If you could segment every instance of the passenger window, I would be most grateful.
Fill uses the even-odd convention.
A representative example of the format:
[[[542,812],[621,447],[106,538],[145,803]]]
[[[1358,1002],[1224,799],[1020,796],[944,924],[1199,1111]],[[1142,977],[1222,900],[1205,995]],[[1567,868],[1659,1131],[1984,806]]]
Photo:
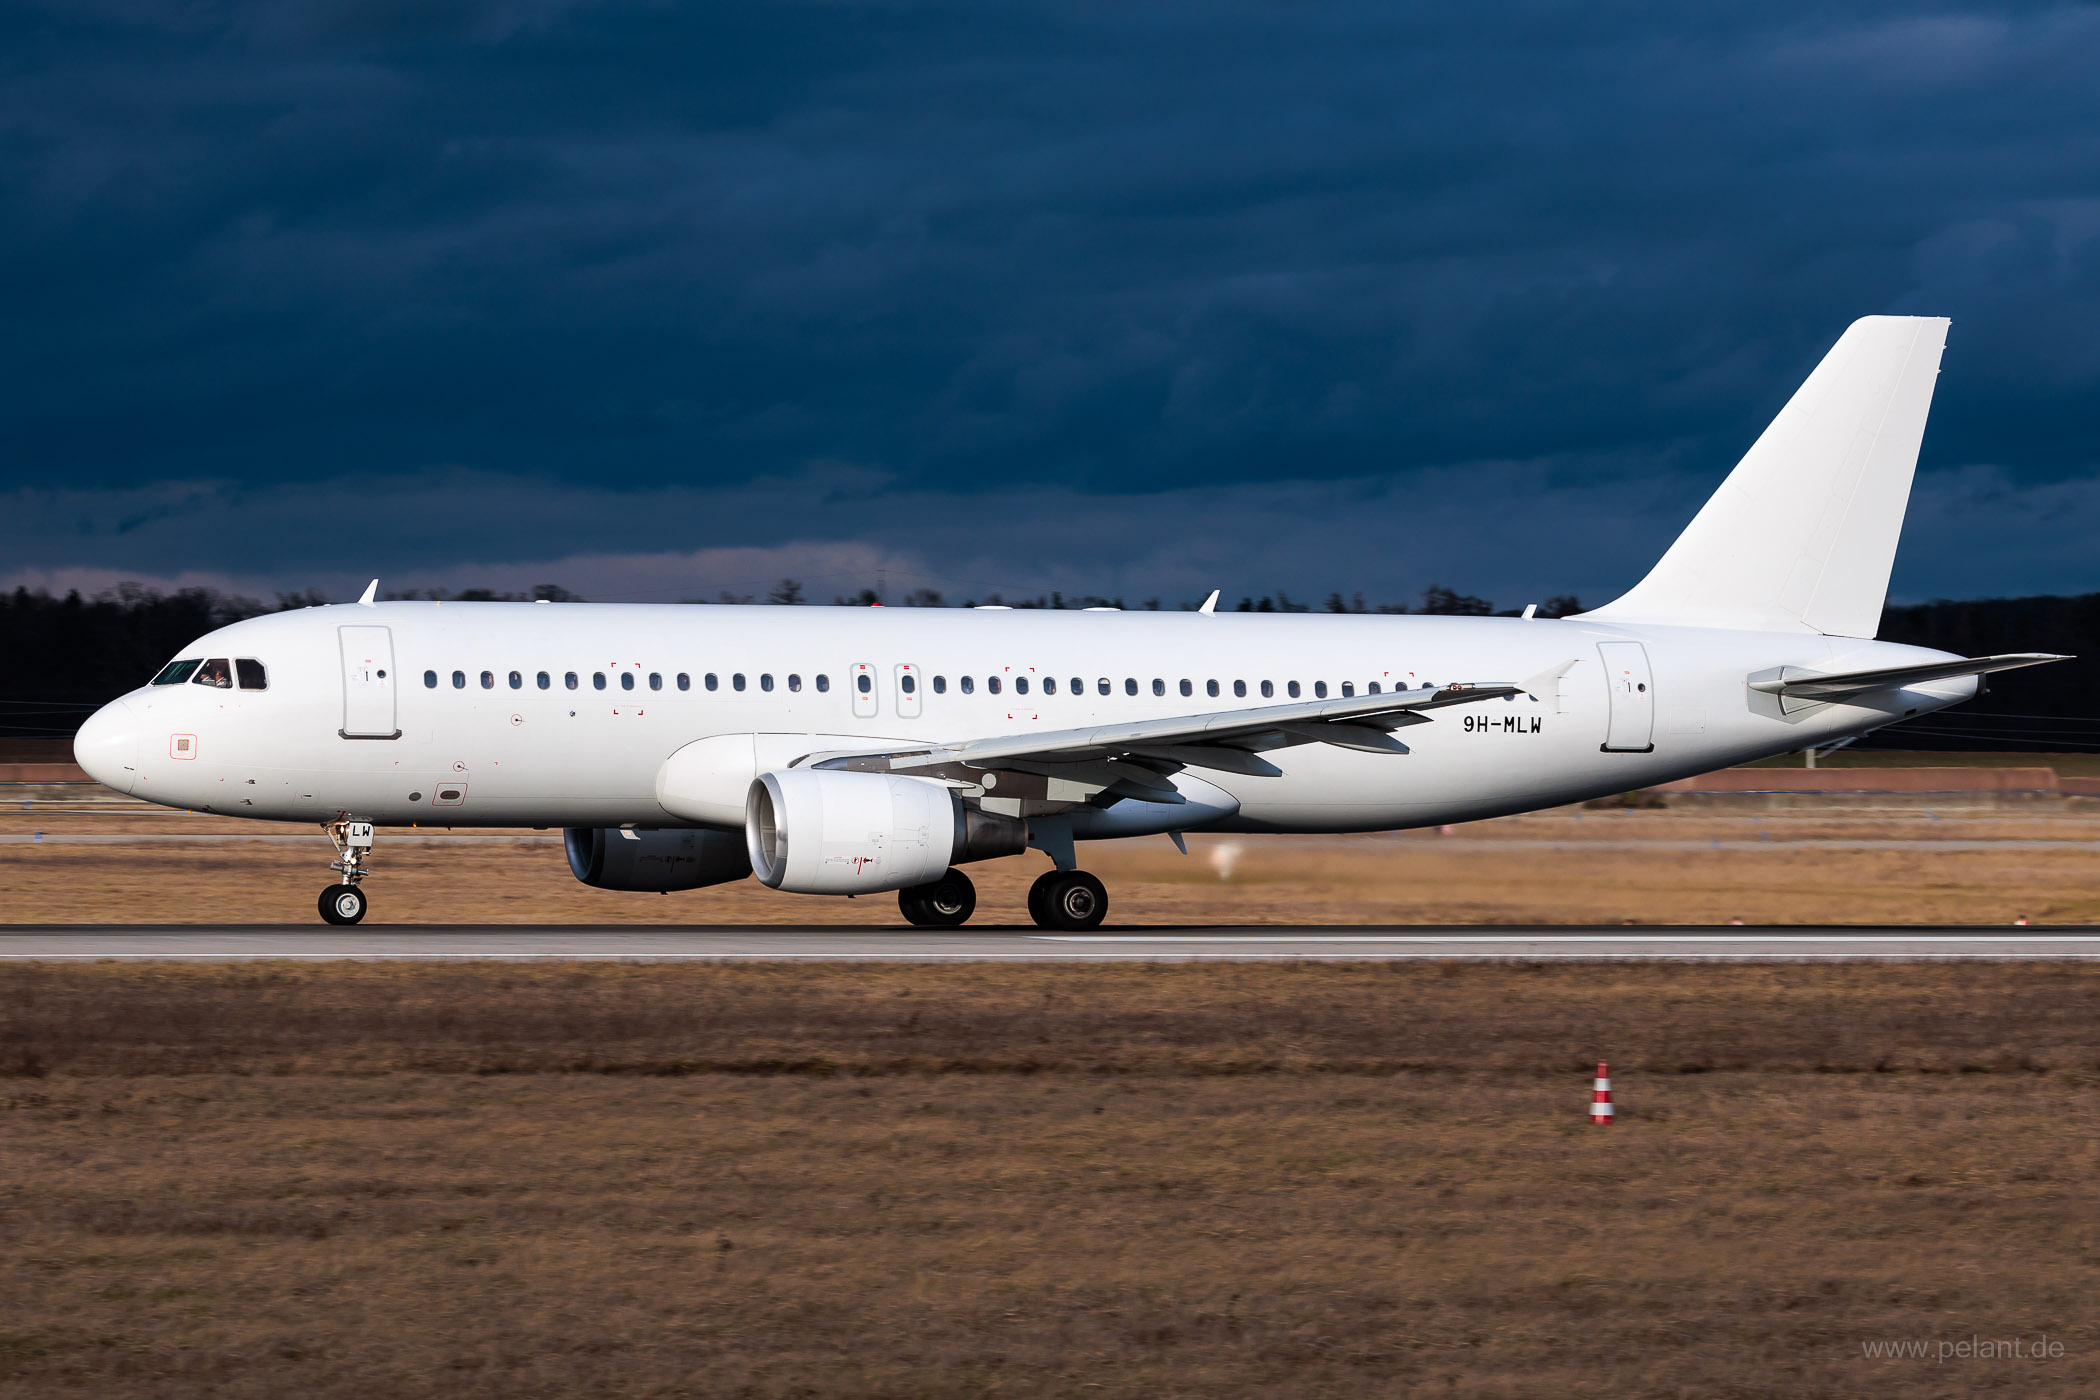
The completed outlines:
[[[1217,680],[1213,679],[1206,682],[1206,693],[1208,697],[1215,698],[1220,695],[1220,686]]]
[[[551,679],[549,673],[542,671],[536,673],[537,689],[548,690],[551,684]]]
[[[690,690],[690,678],[689,673],[678,673],[676,679],[677,689],[683,692]]]
[[[945,694],[947,685],[945,676],[936,674],[932,679],[932,689],[935,694]]]
[[[1057,683],[1055,677],[1045,677],[1042,682],[1044,695],[1054,695],[1057,691]]]
[[[1027,677],[1024,676],[1020,677],[1016,677],[1014,683],[1016,693],[1026,695],[1029,691],[1029,681]]]
[[[1263,698],[1272,698],[1274,694],[1274,686],[1272,681],[1266,679],[1260,682],[1260,693]]]
[[[508,684],[511,689],[516,690],[523,688],[523,674],[514,670],[508,673]]]
[[[649,674],[649,687],[651,691],[661,691],[663,686],[663,680],[661,674],[653,672]]]
[[[959,686],[962,694],[971,694],[974,690],[974,678],[966,675],[959,679]]]
[[[828,675],[820,673],[815,678],[815,688],[820,693],[828,693],[830,686]]]
[[[1002,688],[1001,679],[997,676],[988,678],[987,683],[988,692],[995,695],[1000,693]]]
[[[856,677],[856,689],[863,695],[870,694],[872,690],[872,679],[868,674],[862,673]]]
[[[734,673],[732,677],[732,689],[740,693],[746,689],[746,679],[743,673]]]
[[[1136,696],[1139,692],[1138,683],[1135,678],[1126,678],[1124,685],[1126,694],[1130,696]]]
[[[762,673],[760,677],[760,687],[761,691],[770,693],[774,688],[774,679],[771,673]]]
[[[635,678],[633,673],[619,673],[620,685],[623,690],[630,691],[634,689]]]
[[[267,681],[264,665],[254,658],[237,658],[235,664],[239,688],[245,690],[267,690]]]
[[[1368,694],[1375,695],[1381,693],[1381,687],[1379,682],[1373,681],[1368,684],[1367,689]]]
[[[1112,689],[1111,682],[1108,678],[1103,677],[1098,679],[1097,684],[1098,693],[1103,696],[1107,696],[1111,694]]]
[[[197,658],[173,661],[149,683],[153,685],[167,685],[180,684],[189,680],[201,663]]]
[[[899,677],[899,687],[902,693],[906,695],[916,694],[916,678],[908,672]]]
[[[456,670],[452,674],[452,684],[454,689],[464,689],[466,686],[466,677],[464,672]]]
[[[1341,685],[1341,693],[1344,698],[1353,697],[1355,693],[1353,683],[1344,681]]]
[[[495,685],[495,678],[493,672],[485,670],[480,675],[480,684],[483,689],[493,689]]]
[[[1164,696],[1166,692],[1164,679],[1156,678],[1152,682],[1152,693],[1156,696]]]
[[[565,672],[564,680],[565,688],[572,691],[578,689],[579,681],[578,673],[572,672]]]
[[[601,672],[594,672],[592,678],[594,690],[604,691],[607,687],[605,674]]]
[[[1326,698],[1328,689],[1326,681],[1316,681],[1314,684],[1314,693],[1316,698]]]
[[[203,662],[193,678],[192,683],[216,688],[229,689],[233,687],[233,680],[229,661],[224,658],[212,658]]]
[[[1245,680],[1235,680],[1233,683],[1233,693],[1236,698],[1244,698],[1247,694],[1247,686]]]
[[[787,676],[787,687],[790,692],[800,692],[802,688],[802,679],[799,674],[792,673]]]
[[[424,674],[424,682],[427,688],[436,688],[438,685],[438,674],[433,670],[427,670]]]
[[[715,673],[706,673],[704,680],[704,686],[706,690],[712,692],[717,690],[719,685],[718,678]]]
[[[1190,697],[1193,693],[1193,689],[1191,681],[1185,678],[1179,682],[1179,693],[1184,697]]]
[[[1294,680],[1287,683],[1287,693],[1290,698],[1295,699],[1300,697],[1301,693],[1300,683]]]

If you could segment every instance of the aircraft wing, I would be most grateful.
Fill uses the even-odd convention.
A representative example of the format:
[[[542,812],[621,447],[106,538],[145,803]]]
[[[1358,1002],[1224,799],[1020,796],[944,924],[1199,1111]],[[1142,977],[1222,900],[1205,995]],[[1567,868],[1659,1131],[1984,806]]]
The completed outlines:
[[[1751,677],[1747,683],[1751,689],[1780,697],[1782,702],[1795,701],[1805,704],[1833,702],[1876,691],[1938,680],[1978,675],[2071,659],[2061,654],[2007,654],[1844,673],[1820,674],[1792,666]]]
[[[1264,751],[1306,743],[1325,743],[1365,753],[1406,754],[1408,748],[1392,736],[1393,730],[1430,721],[1429,711],[1524,693],[1519,685],[1493,684],[1431,687],[1369,695],[1271,705],[1083,728],[997,736],[878,754],[817,754],[804,761],[810,766],[910,773],[970,781],[986,770],[1007,769],[1089,779],[1074,769],[1088,769],[1104,788],[1125,780],[1148,791],[1165,785],[1155,775],[1187,766],[1259,776],[1275,776],[1280,770],[1259,756]]]

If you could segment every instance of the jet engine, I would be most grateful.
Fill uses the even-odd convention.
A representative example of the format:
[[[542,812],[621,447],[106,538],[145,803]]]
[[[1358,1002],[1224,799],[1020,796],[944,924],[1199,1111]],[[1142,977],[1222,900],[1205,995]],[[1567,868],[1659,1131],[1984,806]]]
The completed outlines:
[[[928,779],[843,770],[784,769],[761,774],[749,787],[746,816],[747,851],[753,870],[765,885],[795,893],[856,894],[900,889],[934,882],[952,865],[1016,853],[1027,847],[1024,823],[967,807],[950,787]]]
[[[654,830],[566,828],[565,843],[571,870],[579,881],[598,888],[638,892],[663,892],[694,889],[742,879],[752,871],[741,835],[727,832],[683,829]]]

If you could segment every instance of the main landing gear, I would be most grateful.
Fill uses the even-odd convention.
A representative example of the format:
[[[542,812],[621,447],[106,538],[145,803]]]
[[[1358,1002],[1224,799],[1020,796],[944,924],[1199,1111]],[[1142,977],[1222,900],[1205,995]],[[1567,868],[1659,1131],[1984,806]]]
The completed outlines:
[[[1069,933],[1099,928],[1107,910],[1107,894],[1099,879],[1085,871],[1052,871],[1036,879],[1028,894],[1028,910],[1036,925]],[[969,919],[976,908],[976,890],[967,876],[952,868],[933,883],[898,890],[899,911],[910,924],[923,927],[959,927]],[[324,895],[324,918],[329,915]],[[349,887],[337,886],[329,893]]]
[[[356,925],[366,914],[368,902],[360,887],[361,881],[370,873],[367,861],[373,841],[373,823],[338,820],[324,824],[324,830],[337,850],[338,858],[330,868],[343,874],[343,882],[327,887],[319,897],[319,912],[325,922],[339,926]]]
[[[1054,870],[1039,877],[1031,887],[1028,897],[1029,913],[1038,926],[1065,931],[1085,931],[1100,927],[1107,910],[1107,895],[1101,881],[1090,873],[1077,870]]]
[[[976,892],[973,883],[961,872],[951,868],[934,882],[898,890],[899,907],[905,919],[912,925],[930,927],[956,927],[966,922],[974,911],[976,904]]]

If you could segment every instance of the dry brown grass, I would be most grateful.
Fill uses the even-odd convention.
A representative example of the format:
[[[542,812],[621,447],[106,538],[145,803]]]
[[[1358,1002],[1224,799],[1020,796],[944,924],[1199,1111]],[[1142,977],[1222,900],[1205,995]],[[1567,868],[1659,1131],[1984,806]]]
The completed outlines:
[[[1163,839],[1088,845],[1084,859],[1110,886],[1114,922],[1139,925],[1365,923],[1438,924],[1669,923],[2009,923],[2018,916],[2053,922],[2100,921],[2092,849],[1943,849],[1946,839],[2100,840],[2100,814],[2062,802],[2024,813],[1833,812],[1734,817],[1687,811],[1556,812],[1389,838],[1195,837],[1185,858]],[[590,890],[571,878],[557,836],[420,845],[383,832],[370,889],[374,923],[622,923],[899,925],[893,897],[850,900],[778,894],[753,882],[665,897]],[[311,922],[330,852],[316,831],[263,827],[297,835],[295,842],[224,841],[190,844],[0,846],[0,922]],[[0,831],[254,833],[260,825],[132,809],[98,815],[0,812]],[[1026,886],[1048,863],[1037,854],[969,867],[981,890],[979,924],[1023,923]],[[1897,849],[1859,850],[1790,842],[1895,839],[1911,843]],[[1511,843],[1543,840],[1578,844],[1541,850]],[[1711,842],[1759,842],[1754,849],[1715,848]]]
[[[1270,965],[1115,967],[154,966],[0,966],[0,1387],[11,1395],[1174,1395],[2087,1395],[2100,1380],[2095,1211],[2098,971],[2067,965],[1732,966]],[[1863,1340],[2045,1334],[2067,1353],[2044,1361],[1865,1361]],[[1626,1117],[1609,1131],[1583,1123],[1589,1060],[1611,1055]]]

